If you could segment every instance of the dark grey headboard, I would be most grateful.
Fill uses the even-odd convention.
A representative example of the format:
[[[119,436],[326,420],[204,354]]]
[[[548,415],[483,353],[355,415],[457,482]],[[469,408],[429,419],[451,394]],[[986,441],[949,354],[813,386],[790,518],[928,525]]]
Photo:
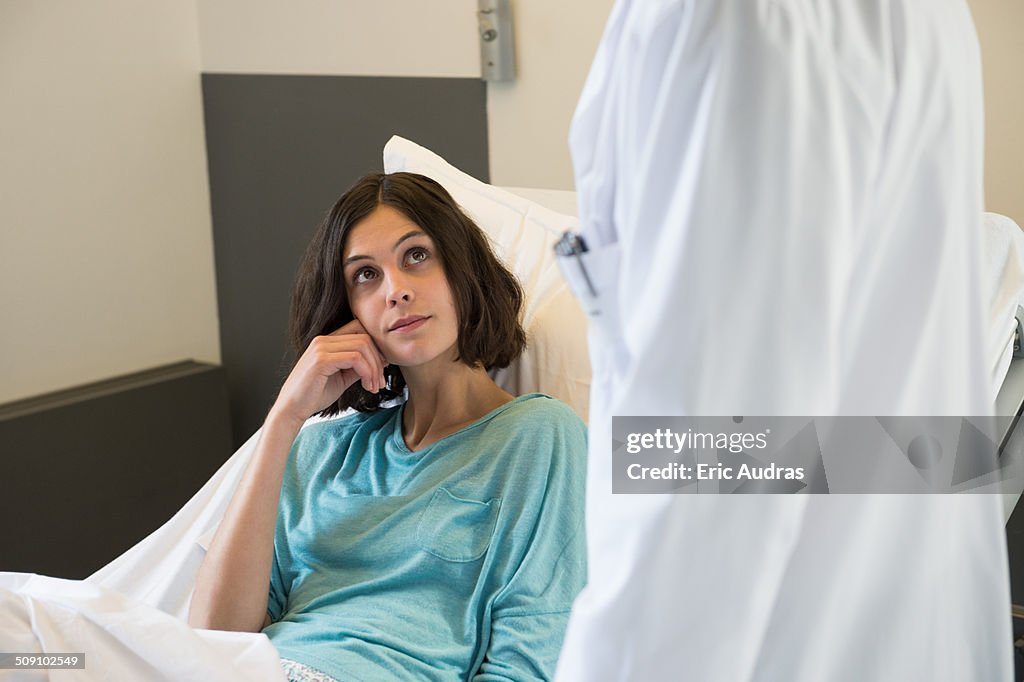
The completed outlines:
[[[222,363],[226,371],[231,404],[233,439],[237,447],[259,427],[285,375],[291,358],[286,341],[288,306],[295,269],[318,220],[350,184],[364,173],[382,170],[382,147],[396,133],[434,150],[475,177],[488,181],[488,164],[485,83],[477,79],[300,76],[204,74],[203,92],[213,220]]]

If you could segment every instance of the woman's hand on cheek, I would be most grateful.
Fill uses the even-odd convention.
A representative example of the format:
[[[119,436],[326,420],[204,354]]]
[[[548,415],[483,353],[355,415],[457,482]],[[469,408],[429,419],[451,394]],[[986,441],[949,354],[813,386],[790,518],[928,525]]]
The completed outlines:
[[[361,381],[364,389],[375,393],[385,387],[384,371],[387,361],[373,340],[358,320],[354,320],[328,335],[315,337],[298,361],[287,378],[270,413],[293,421],[303,421],[337,401],[341,394],[357,381]]]

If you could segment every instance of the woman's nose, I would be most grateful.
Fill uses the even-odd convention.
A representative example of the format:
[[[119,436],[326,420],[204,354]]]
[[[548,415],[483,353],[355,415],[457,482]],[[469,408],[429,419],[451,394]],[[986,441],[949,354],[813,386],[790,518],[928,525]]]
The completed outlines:
[[[388,290],[387,304],[392,307],[402,303],[409,303],[415,298],[411,287],[403,276],[397,275],[389,277],[387,292]]]

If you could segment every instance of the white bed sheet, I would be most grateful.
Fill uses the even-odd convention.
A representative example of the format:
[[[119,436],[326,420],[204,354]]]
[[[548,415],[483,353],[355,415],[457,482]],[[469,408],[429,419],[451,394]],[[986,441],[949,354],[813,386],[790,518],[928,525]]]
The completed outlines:
[[[30,574],[0,573],[0,650],[14,653],[84,653],[84,669],[1,671],[0,678],[15,680],[149,680],[249,682],[284,682],[285,676],[276,650],[265,635],[192,629],[180,619],[108,589],[88,582],[57,579]]]

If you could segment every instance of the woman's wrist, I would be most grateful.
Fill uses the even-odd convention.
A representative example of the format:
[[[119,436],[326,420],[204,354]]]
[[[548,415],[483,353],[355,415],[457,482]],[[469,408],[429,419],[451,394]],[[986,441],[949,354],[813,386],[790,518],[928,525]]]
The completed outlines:
[[[264,425],[266,430],[278,430],[297,434],[307,419],[289,414],[275,406],[269,412]]]

